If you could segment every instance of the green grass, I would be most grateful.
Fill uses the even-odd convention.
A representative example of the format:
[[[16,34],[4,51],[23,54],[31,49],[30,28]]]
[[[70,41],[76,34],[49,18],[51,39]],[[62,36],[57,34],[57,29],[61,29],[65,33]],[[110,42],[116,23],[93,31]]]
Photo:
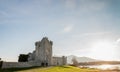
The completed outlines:
[[[83,69],[77,67],[69,66],[56,66],[54,67],[38,67],[24,68],[14,68],[8,69],[0,70],[0,72],[99,72],[99,70],[95,69],[91,69],[87,68]]]

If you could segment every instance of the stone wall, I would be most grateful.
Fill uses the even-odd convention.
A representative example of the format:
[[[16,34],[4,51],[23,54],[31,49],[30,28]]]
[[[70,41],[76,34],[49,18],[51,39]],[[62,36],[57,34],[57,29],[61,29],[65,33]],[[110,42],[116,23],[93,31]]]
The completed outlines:
[[[65,58],[61,57],[53,57],[52,60],[52,65],[66,65],[66,61]]]
[[[3,68],[18,68],[29,67],[36,66],[40,66],[40,65],[34,62],[35,63],[31,62],[3,62],[2,67]]]

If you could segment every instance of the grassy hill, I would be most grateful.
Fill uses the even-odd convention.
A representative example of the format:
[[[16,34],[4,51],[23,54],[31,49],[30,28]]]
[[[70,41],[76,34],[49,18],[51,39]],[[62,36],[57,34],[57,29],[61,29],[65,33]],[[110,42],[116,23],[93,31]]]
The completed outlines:
[[[0,72],[98,72],[100,71],[96,69],[92,69],[86,68],[88,69],[82,69],[77,67],[69,66],[57,66],[53,67],[41,67],[27,68],[19,68],[21,69],[17,68],[19,69],[15,68],[5,70],[1,70]]]

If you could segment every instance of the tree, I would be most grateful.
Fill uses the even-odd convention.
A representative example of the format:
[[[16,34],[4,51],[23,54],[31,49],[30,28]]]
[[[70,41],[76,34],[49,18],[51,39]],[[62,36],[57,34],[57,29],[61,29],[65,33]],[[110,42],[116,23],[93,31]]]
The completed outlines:
[[[0,69],[1,69],[3,62],[0,57]]]
[[[18,61],[19,62],[27,62],[28,60],[29,55],[24,54],[20,54]]]
[[[72,60],[74,66],[78,66],[79,64],[75,57],[73,57]]]

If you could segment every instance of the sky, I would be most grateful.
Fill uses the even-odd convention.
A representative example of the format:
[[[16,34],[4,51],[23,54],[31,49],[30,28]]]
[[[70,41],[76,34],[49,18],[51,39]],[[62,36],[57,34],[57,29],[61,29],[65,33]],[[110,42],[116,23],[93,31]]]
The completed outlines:
[[[34,44],[35,42],[40,40],[44,37],[48,37],[48,39],[53,41],[53,56],[60,56],[64,55],[66,56],[70,55],[74,55],[82,57],[88,57],[101,60],[120,60],[120,53],[119,55],[120,47],[120,0],[0,0],[0,58],[5,61],[17,61],[18,59],[19,54],[26,54],[35,50],[35,46]]]

